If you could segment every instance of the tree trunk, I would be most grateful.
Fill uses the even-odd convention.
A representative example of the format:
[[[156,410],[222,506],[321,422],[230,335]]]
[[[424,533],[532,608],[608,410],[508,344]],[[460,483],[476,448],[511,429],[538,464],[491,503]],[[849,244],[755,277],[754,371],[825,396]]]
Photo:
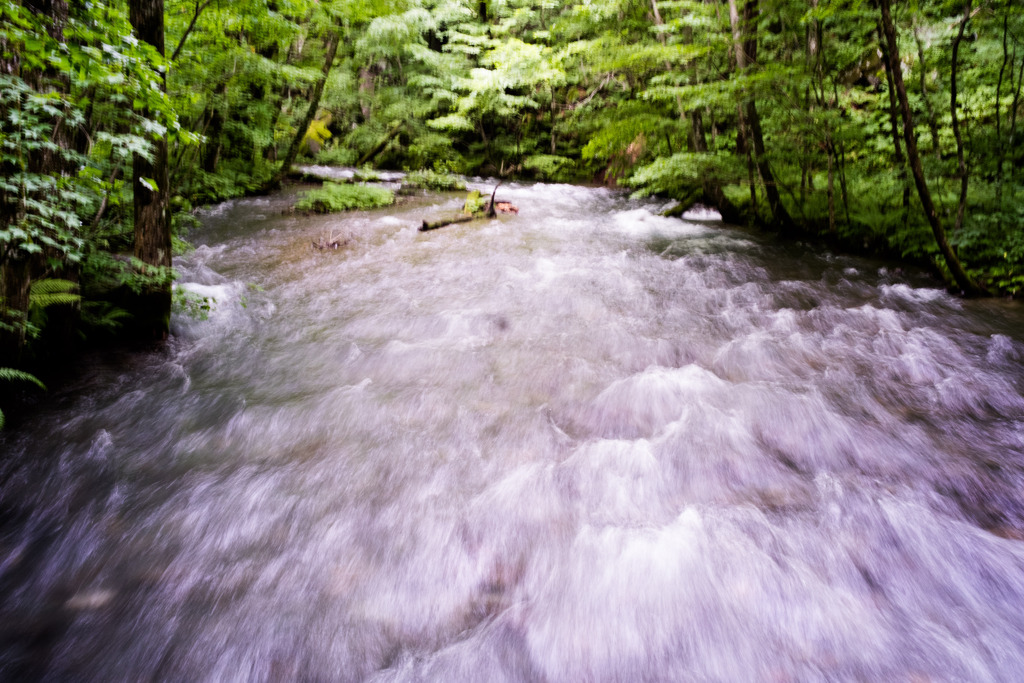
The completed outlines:
[[[203,170],[207,173],[215,173],[220,157],[220,153],[222,148],[221,137],[223,128],[224,120],[220,107],[215,105],[212,112],[207,130],[208,134],[206,135],[207,145],[203,155],[202,166]]]
[[[720,183],[710,178],[705,178],[702,183],[702,190],[701,201],[718,209],[724,221],[737,224],[742,221],[742,217],[738,209],[726,196]],[[691,146],[696,153],[703,154],[708,153],[708,148],[703,119],[698,110],[693,110],[690,115],[691,127]]]
[[[359,158],[356,165],[361,166],[371,161],[384,150],[387,146],[399,133],[404,125],[404,122],[397,122],[374,147]]]
[[[758,221],[757,196],[754,175],[754,165],[749,138],[744,104],[740,102],[737,106],[737,154],[745,154],[747,159],[748,175],[748,183],[750,192],[751,212],[754,219]],[[728,0],[729,15],[737,73],[741,73],[746,69],[747,59],[743,42],[743,34],[736,0]]]
[[[835,207],[834,184],[834,159],[835,155],[834,146],[830,138],[827,142],[827,197],[829,228],[829,233],[835,234],[837,228]]]
[[[888,87],[889,117],[894,153],[894,160],[899,170],[898,175],[900,183],[903,188],[902,201],[904,212],[904,225],[909,224],[910,196],[910,188],[907,176],[907,166],[900,139],[898,120],[899,117],[894,83],[888,60],[886,43],[880,29],[880,43]]]
[[[166,136],[161,136],[153,140],[153,161],[148,160],[140,155],[133,156],[132,179],[134,214],[134,257],[147,265],[159,269],[154,282],[132,302],[136,330],[143,338],[164,339],[168,333],[171,302],[171,283],[169,275],[172,257],[168,160],[168,148]],[[164,0],[129,0],[129,19],[138,38],[154,47],[160,54],[164,55]]]
[[[902,77],[897,39],[890,12],[889,0],[879,0],[882,26],[887,44],[887,56],[889,69],[895,85],[901,111],[904,137],[908,157],[918,194],[938,246],[948,268],[962,292],[970,297],[988,294],[975,283],[965,271],[955,253],[947,241],[946,234],[927,185],[914,134],[914,124],[906,90]]]
[[[227,101],[226,94],[230,76],[225,76],[213,91],[212,100],[209,106],[210,115],[203,132],[207,141],[202,160],[202,169],[208,173],[214,173],[218,164],[222,147],[222,136],[225,119],[225,106]]]
[[[271,188],[279,186],[282,180],[290,170],[297,156],[299,149],[309,127],[312,122],[319,107],[319,103],[335,57],[339,41],[338,35],[332,31],[327,36],[325,59],[321,77],[315,85],[306,114],[297,131],[289,148],[281,167],[270,183]]]
[[[1011,116],[1009,138],[1006,148],[1012,154],[1015,148],[1016,142],[1017,116],[1021,97],[1022,87],[1024,84],[1024,58],[1022,58],[1018,72],[1017,83],[1011,106]],[[1014,163],[1015,159],[1011,157],[1011,181],[1015,181],[1017,171]]]
[[[419,231],[424,232],[434,230],[455,224],[469,222],[477,217],[470,214],[460,214],[452,217],[435,221],[428,221],[424,219]]]
[[[747,62],[743,44],[743,34],[740,23],[740,19],[738,11],[737,0],[728,0],[728,5],[731,31],[732,31],[734,54],[737,71],[741,73],[745,70]]]
[[[15,365],[26,343],[26,325],[30,303],[32,281],[54,274],[50,264],[57,263],[56,276],[73,281],[78,281],[78,271],[68,266],[64,253],[54,247],[44,247],[41,253],[31,254],[11,243],[0,256],[0,321],[12,325],[13,329],[0,331],[0,357],[8,359],[6,364]],[[28,152],[23,159],[24,168],[29,174],[67,176],[75,171],[74,164],[69,162],[68,153],[74,143],[74,132],[67,127],[63,114],[55,114],[50,123],[49,141],[53,145]],[[27,84],[39,93],[68,93],[69,80],[52,68],[21,70],[20,57],[15,46],[6,44],[11,58],[3,58],[3,72],[20,75]],[[69,20],[69,7],[66,0],[27,0],[24,4],[34,15],[45,19],[47,36],[60,43],[64,42],[64,30]],[[39,196],[39,190],[23,190],[21,196],[5,196],[0,199],[0,224],[6,226],[24,220],[26,201]],[[66,347],[73,338],[73,329],[78,310],[53,310],[50,339],[56,339],[58,347]],[[0,171],[6,173],[17,169],[0,167]],[[59,101],[54,106],[60,108]]]
[[[17,365],[25,342],[25,328],[34,260],[26,255],[18,254],[3,258],[2,264],[2,276],[0,282],[0,320],[13,328],[0,331],[0,355],[4,360],[0,362],[0,366]]]
[[[178,44],[170,58],[171,63],[176,61],[182,50],[185,44],[187,39],[195,27],[198,20],[201,14],[212,2],[212,0],[203,0],[202,2],[196,0],[193,15],[188,26],[179,40]]]
[[[792,219],[783,205],[772,169],[767,159],[759,114],[757,110],[755,98],[751,96],[746,99],[744,111],[750,134],[748,142],[752,143],[754,160],[763,184],[772,215],[772,223],[774,228],[782,232],[790,231],[794,225]],[[759,0],[747,0],[744,7],[743,25],[737,26],[734,22],[733,29],[734,41],[739,35],[744,38],[736,46],[738,67],[742,72],[748,65],[757,61],[757,46],[756,23],[759,14]],[[730,0],[730,19],[738,20],[735,5],[736,0]]]
[[[358,88],[360,107],[363,123],[367,122],[371,119],[372,109],[371,105],[374,93],[375,83],[375,78],[374,69],[370,67],[362,67],[359,72],[359,88]]]
[[[755,161],[764,186],[773,218],[773,227],[782,232],[790,231],[793,226],[793,221],[782,203],[777,183],[770,165],[767,159],[759,115],[756,108],[755,100],[751,97],[746,104],[747,118],[752,136]]]

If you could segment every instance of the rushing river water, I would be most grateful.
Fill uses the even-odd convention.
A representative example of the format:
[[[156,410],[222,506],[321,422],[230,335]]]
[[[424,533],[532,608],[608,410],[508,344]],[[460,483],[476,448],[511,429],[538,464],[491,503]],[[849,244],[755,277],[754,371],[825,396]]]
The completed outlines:
[[[1021,680],[1024,669],[1024,319],[1014,304],[961,301],[878,263],[778,245],[761,235],[723,227],[708,217],[660,218],[658,205],[597,188],[511,185],[497,193],[519,206],[521,214],[419,234],[419,222],[459,207],[458,195],[417,196],[392,209],[326,217],[282,216],[295,194],[227,203],[205,213],[196,251],[178,262],[186,288],[217,301],[207,321],[175,317],[175,335],[163,351],[96,363],[46,409],[0,442],[0,677],[66,681],[864,681]],[[338,251],[315,251],[310,242],[331,234],[350,240]]]

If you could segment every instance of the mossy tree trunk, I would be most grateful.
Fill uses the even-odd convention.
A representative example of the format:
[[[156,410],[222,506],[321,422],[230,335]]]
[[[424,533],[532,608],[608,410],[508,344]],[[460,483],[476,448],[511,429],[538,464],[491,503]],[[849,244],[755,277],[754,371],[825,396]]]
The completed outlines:
[[[172,251],[167,139],[165,134],[152,138],[153,151],[152,160],[138,154],[133,156],[132,177],[134,216],[134,257],[149,267],[156,276],[130,303],[135,320],[133,326],[138,335],[144,338],[163,339],[168,334],[171,303],[171,283],[169,275],[172,261]],[[152,46],[163,56],[165,48],[164,37],[164,0],[129,0],[129,18],[137,37]]]

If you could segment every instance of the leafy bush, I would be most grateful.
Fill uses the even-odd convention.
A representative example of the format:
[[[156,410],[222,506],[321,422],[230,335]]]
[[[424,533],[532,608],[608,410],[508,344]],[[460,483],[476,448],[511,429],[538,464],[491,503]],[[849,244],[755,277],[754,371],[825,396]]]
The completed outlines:
[[[386,206],[395,202],[394,194],[389,190],[373,186],[359,185],[343,185],[327,181],[322,188],[309,191],[295,204],[295,209],[320,213],[330,213],[356,209],[362,209]]]
[[[411,187],[440,191],[466,191],[466,184],[462,179],[454,175],[427,170],[420,170],[408,174],[404,180],[404,185]]]
[[[430,130],[425,124],[418,127],[413,126],[412,140],[404,148],[400,165],[409,168],[430,168],[438,172],[465,172],[466,168],[465,160],[453,144],[450,136]]]
[[[219,165],[216,173],[208,173],[200,169],[194,169],[192,177],[181,187],[182,194],[197,204],[209,204],[259,191],[271,178],[275,168],[263,159],[229,159]]]
[[[538,179],[559,182],[566,182],[572,180],[576,162],[565,157],[546,154],[538,154],[527,157],[523,162],[523,168],[529,171]]]
[[[739,184],[744,177],[745,169],[732,155],[726,153],[700,154],[682,152],[668,157],[660,157],[650,163],[637,168],[624,183],[637,189],[636,195],[643,196],[661,194],[678,198],[685,196],[709,180],[722,184]]]
[[[371,182],[381,182],[381,176],[374,170],[370,168],[362,168],[364,169],[359,169],[354,172],[353,179],[356,182],[366,183]]]
[[[317,164],[328,166],[350,166],[354,164],[357,158],[356,152],[350,148],[341,144],[333,144],[323,148],[316,156],[315,160]]]

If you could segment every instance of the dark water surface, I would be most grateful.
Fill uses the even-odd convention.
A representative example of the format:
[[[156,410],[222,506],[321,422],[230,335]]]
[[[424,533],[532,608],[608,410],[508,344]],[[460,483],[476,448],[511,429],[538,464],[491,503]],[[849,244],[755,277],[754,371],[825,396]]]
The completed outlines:
[[[704,221],[659,218],[656,206],[599,189],[537,185],[499,189],[521,214],[419,234],[419,221],[460,205],[456,195],[418,197],[393,209],[330,217],[281,216],[291,196],[230,202],[206,213],[195,252],[178,262],[186,288],[218,300],[208,321],[175,318],[175,335],[165,350],[95,367],[28,424],[0,439],[0,678],[90,681],[592,681],[1021,680],[1024,672],[1024,317],[1013,304],[960,301],[871,262],[775,245],[767,238]],[[316,252],[310,242],[333,232],[351,239],[339,252]]]

